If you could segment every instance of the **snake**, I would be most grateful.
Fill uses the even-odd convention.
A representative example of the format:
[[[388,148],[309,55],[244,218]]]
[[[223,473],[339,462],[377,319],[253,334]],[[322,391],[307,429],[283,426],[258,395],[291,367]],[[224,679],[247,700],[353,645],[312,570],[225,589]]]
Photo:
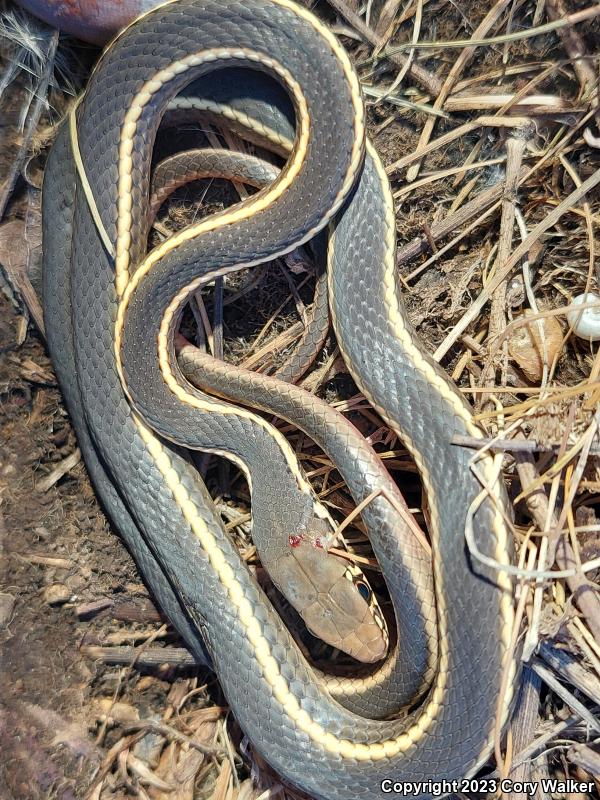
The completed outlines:
[[[162,160],[156,167],[153,174],[149,212],[150,220],[154,220],[161,206],[177,189],[194,181],[206,178],[235,181],[261,189],[277,177],[280,170],[269,162],[244,153],[233,152],[229,150],[202,148],[179,152]],[[325,342],[329,329],[329,312],[327,288],[327,277],[325,269],[319,269],[316,279],[312,305],[305,319],[305,324],[300,338],[292,352],[273,373],[281,380],[295,383],[302,377],[312,364]],[[239,127],[238,131],[245,140],[257,136],[253,127]],[[198,117],[195,113],[191,118],[195,123],[199,119],[206,120],[206,108],[201,108]],[[273,149],[273,141],[262,137],[257,140],[269,149]],[[178,114],[173,119],[174,104],[169,105],[171,123],[182,120]],[[292,145],[290,141],[284,151],[288,155]]]
[[[451,441],[456,434],[484,438],[465,399],[420,342],[404,308],[395,261],[396,227],[393,198],[383,166],[366,133],[365,112],[358,79],[345,49],[322,21],[292,0],[173,0],[142,16],[115,38],[95,67],[83,96],[60,129],[47,160],[43,189],[44,306],[49,351],[96,491],[159,603],[198,660],[213,667],[239,724],[258,751],[290,783],[323,800],[348,800],[386,795],[397,781],[419,798],[438,796],[436,781],[471,777],[486,761],[509,716],[518,678],[512,584],[507,571],[512,559],[509,508],[498,459],[484,450],[477,458]],[[344,416],[296,386],[222,363],[174,344],[189,296],[217,278],[264,263],[327,234],[326,269],[331,319],[341,353],[361,392],[413,455],[426,493],[431,554],[372,447]],[[324,675],[308,663],[230,538],[188,453],[196,449],[224,454],[245,472],[251,489],[253,531],[285,581],[298,543],[312,565],[291,593],[312,592],[329,554],[315,543],[328,535],[333,522],[307,481],[288,442],[256,409],[273,410],[310,434],[334,459],[356,502],[369,501],[361,511],[394,606],[398,641],[375,670],[355,679]],[[241,70],[284,88],[293,108],[294,134],[287,160],[273,181],[237,205],[187,226],[148,251],[153,142],[169,104],[192,86],[209,111],[232,118],[259,135],[281,132],[283,111],[263,102],[266,123],[255,117],[256,99],[241,96],[227,108],[215,94],[228,70]],[[474,556],[465,538],[467,527],[483,558]]]

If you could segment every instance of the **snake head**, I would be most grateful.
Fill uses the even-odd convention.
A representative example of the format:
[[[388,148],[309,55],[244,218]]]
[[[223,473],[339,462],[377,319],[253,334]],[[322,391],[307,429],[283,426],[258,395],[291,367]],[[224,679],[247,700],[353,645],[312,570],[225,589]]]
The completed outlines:
[[[290,536],[290,557],[285,560],[285,584],[278,587],[300,614],[308,628],[315,636],[362,662],[371,663],[381,660],[386,654],[389,642],[386,624],[376,599],[362,571],[348,561],[328,552],[321,544],[321,536],[311,532],[302,536]],[[315,520],[322,525],[323,521]]]

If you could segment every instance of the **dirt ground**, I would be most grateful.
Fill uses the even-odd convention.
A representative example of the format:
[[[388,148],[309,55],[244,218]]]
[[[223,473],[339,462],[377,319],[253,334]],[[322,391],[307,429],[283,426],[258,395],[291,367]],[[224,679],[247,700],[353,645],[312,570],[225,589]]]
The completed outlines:
[[[147,593],[125,548],[110,530],[96,500],[82,461],[48,489],[39,486],[56,465],[75,451],[76,444],[44,347],[37,334],[30,332],[23,344],[17,345],[18,318],[2,296],[0,314],[2,321],[2,357],[0,371],[1,432],[0,460],[2,519],[2,612],[7,621],[0,635],[2,647],[1,693],[5,706],[2,722],[2,796],[8,798],[78,798],[102,760],[102,750],[94,743],[99,697],[113,694],[118,672],[81,655],[79,648],[85,636],[91,642],[95,638],[89,622],[78,621],[76,608],[104,597],[117,604],[124,597],[147,603]]]
[[[2,409],[1,440],[3,579],[3,611],[8,621],[2,632],[1,694],[4,699],[2,780],[5,797],[76,797],[75,786],[88,780],[101,755],[89,735],[89,705],[94,694],[90,684],[102,679],[101,672],[77,650],[85,629],[76,621],[75,605],[105,595],[116,596],[136,580],[135,568],[119,541],[110,534],[81,463],[49,489],[40,491],[38,484],[57,462],[74,451],[76,445],[44,347],[37,336],[31,333],[20,347],[17,343],[17,316],[2,297],[2,361],[0,380]]]

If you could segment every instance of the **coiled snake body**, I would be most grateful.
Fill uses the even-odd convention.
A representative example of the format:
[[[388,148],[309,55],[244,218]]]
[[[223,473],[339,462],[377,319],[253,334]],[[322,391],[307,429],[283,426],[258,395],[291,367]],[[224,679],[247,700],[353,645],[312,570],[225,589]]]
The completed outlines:
[[[239,723],[267,760],[293,783],[327,800],[373,797],[381,792],[381,780],[423,781],[469,775],[489,756],[495,723],[505,722],[511,693],[499,699],[503,670],[511,686],[515,668],[509,657],[513,617],[510,582],[500,567],[510,561],[505,499],[493,458],[481,458],[474,475],[466,452],[450,444],[454,433],[482,436],[457,390],[421,347],[402,309],[395,269],[395,219],[389,187],[376,153],[365,139],[363,106],[357,79],[341,46],[316,17],[287,0],[176,0],[144,16],[117,38],[97,66],[69,127],[64,125],[49,157],[44,184],[44,293],[49,347],[95,487],[160,603],[199,659],[212,662]],[[358,503],[387,480],[371,449],[349,425],[300,393],[205,360],[200,381],[213,397],[193,388],[175,359],[173,336],[189,293],[218,276],[264,262],[316,236],[329,222],[328,277],[332,319],[342,353],[361,390],[412,451],[428,494],[438,632],[435,637],[429,560],[422,541],[399,517],[391,488],[375,497],[363,513],[396,608],[399,645],[377,674],[357,681],[331,681],[310,667],[269,605],[214,512],[209,495],[179,446],[225,453],[248,472],[252,488],[253,532],[287,564],[288,535],[329,525],[285,441],[258,416],[218,397],[271,409],[295,421],[333,454]],[[146,255],[152,146],[158,125],[171,99],[187,85],[219,70],[241,67],[269,74],[284,86],[294,105],[296,130],[292,153],[276,180],[243,203],[184,229]],[[390,699],[405,703],[432,681],[430,692],[416,709],[402,719],[390,719]],[[497,570],[471,560],[463,537],[468,516],[478,548],[498,563]],[[358,462],[365,477],[360,482],[351,477]],[[237,115],[250,119],[242,99]]]

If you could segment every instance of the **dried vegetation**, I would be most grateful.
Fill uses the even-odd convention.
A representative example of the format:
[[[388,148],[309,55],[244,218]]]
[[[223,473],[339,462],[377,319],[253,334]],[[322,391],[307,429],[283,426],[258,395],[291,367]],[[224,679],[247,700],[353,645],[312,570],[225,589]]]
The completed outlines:
[[[351,53],[364,87],[371,137],[385,163],[397,203],[398,263],[408,311],[423,342],[468,398],[488,435],[486,446],[500,457],[514,508],[513,533],[517,551],[515,596],[523,627],[514,644],[523,650],[523,683],[508,735],[497,738],[495,763],[486,770],[521,780],[552,776],[600,781],[600,524],[600,352],[597,340],[576,336],[582,313],[600,315],[598,232],[600,221],[600,9],[596,4],[563,0],[500,0],[483,4],[432,0],[320,0],[313,9],[333,27]],[[81,547],[81,532],[93,543],[108,535],[94,504],[42,345],[43,323],[38,299],[40,246],[39,196],[41,167],[50,129],[82,83],[96,53],[65,39],[6,6],[0,25],[2,126],[0,205],[0,260],[14,313],[5,311],[1,324],[3,458],[1,496],[9,537],[19,528],[25,532],[23,545],[9,547],[0,614],[6,648],[22,648],[10,662],[12,684],[5,725],[35,737],[35,747],[14,746],[5,767],[5,785],[21,798],[42,796],[108,798],[279,798],[299,796],[281,784],[240,734],[211,675],[198,669],[146,597],[116,539],[94,556]],[[197,298],[186,324],[204,347],[244,366],[269,372],[280,363],[301,332],[312,289],[311,269],[290,260],[240,275]],[[426,522],[416,468],[405,449],[358,393],[331,337],[303,385],[346,412],[376,447],[424,526]],[[54,609],[44,647],[72,648],[66,659],[78,682],[78,708],[58,701],[47,683],[43,698],[23,690],[28,636],[16,635],[14,626],[43,625],[48,607]],[[223,516],[248,562],[261,571],[251,539],[248,485],[235,468],[211,457],[197,460]],[[341,524],[355,507],[333,464],[293,426],[275,422],[289,438],[321,498]],[[204,184],[179,190],[155,227],[156,238],[236,198],[230,188]],[[345,530],[356,557],[378,586],[377,572],[359,517]],[[332,652],[304,636],[303,643],[318,661],[330,660]],[[103,574],[113,569],[112,558],[123,573],[119,591]],[[48,525],[54,534],[53,547],[37,532]],[[35,620],[19,611],[28,602],[38,609]],[[208,141],[222,141],[220,132],[206,128]],[[463,439],[455,445],[474,448],[478,443]],[[244,146],[226,135],[228,145]]]

